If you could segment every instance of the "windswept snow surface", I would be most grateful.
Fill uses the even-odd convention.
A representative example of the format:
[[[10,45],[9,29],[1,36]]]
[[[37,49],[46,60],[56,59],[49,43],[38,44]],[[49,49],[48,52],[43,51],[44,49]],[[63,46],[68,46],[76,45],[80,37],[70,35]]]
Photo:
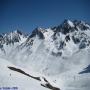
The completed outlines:
[[[39,82],[31,78],[29,78],[29,77],[24,75],[17,72],[12,71],[7,68],[9,66],[16,66],[10,63],[6,60],[0,58],[0,88],[5,87],[6,87],[12,88],[15,87],[19,88],[15,90],[49,90],[49,89],[42,87]],[[12,90],[14,89],[9,89]]]
[[[14,87],[14,86],[18,87],[19,90],[51,90],[47,88],[40,85],[45,83],[44,79],[41,77],[45,77],[47,81],[48,80],[50,84],[59,88],[62,90],[89,90],[90,88],[90,73],[86,73],[80,74],[84,69],[85,68],[90,65],[90,25],[82,21],[80,21],[74,20],[76,21],[65,20],[62,24],[53,28],[44,29],[40,28],[36,28],[32,33],[31,35],[26,36],[19,31],[15,31],[10,34],[1,35],[0,38],[0,87],[8,86],[9,87]],[[29,74],[30,74],[34,76],[38,76],[41,78],[41,82],[38,82],[38,81],[34,79],[24,75],[20,73],[9,69],[8,66],[20,68],[21,69]]]

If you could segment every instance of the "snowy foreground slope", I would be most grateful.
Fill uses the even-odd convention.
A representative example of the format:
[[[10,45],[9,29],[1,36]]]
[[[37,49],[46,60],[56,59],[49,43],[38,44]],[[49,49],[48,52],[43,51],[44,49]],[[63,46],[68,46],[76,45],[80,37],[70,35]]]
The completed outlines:
[[[0,59],[0,88],[5,87],[10,87],[11,88],[15,87],[19,88],[15,90],[38,90],[36,89],[41,90],[49,90],[49,89],[42,87],[41,86],[39,82],[31,78],[29,78],[29,77],[24,75],[17,72],[12,71],[7,68],[9,66],[15,66],[13,65],[7,61],[3,59]],[[12,90],[14,89],[9,89]]]
[[[57,26],[50,28],[47,29],[37,28],[29,35],[24,34],[18,30],[5,34],[1,34],[0,37],[0,87],[6,87],[4,86],[13,87],[15,86],[18,87],[18,90],[66,90],[89,90],[90,88],[90,25],[82,21],[80,21],[74,20],[76,21],[65,20],[63,23]]]

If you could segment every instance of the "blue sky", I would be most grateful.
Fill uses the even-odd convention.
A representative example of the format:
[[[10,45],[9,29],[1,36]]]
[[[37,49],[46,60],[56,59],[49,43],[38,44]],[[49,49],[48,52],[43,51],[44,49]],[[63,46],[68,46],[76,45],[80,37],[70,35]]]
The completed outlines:
[[[45,27],[43,28],[51,27],[57,25],[58,25],[63,22],[64,19],[68,19],[72,20],[76,19],[79,20],[83,20],[90,23],[90,0],[0,0],[0,33],[4,32],[8,32],[16,29],[19,29],[25,32],[31,32],[34,28],[39,27]]]

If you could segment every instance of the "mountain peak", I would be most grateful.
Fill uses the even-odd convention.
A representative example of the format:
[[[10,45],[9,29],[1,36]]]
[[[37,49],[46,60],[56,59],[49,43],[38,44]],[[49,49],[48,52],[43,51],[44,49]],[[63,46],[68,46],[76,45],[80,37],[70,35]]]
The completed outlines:
[[[40,28],[35,28],[32,33],[29,37],[30,38],[31,38],[37,35],[40,39],[44,39],[44,35],[42,34],[46,31],[44,29]]]
[[[17,29],[13,32],[21,35],[22,35],[22,32],[18,29]]]
[[[66,24],[72,27],[74,27],[74,25],[72,21],[67,19],[65,19],[63,23],[65,26]]]
[[[0,44],[7,44],[5,45],[13,44],[17,42],[21,42],[21,39],[25,38],[23,33],[19,30],[18,29],[14,31],[12,31],[12,32],[1,35],[0,36],[0,40],[1,40]]]

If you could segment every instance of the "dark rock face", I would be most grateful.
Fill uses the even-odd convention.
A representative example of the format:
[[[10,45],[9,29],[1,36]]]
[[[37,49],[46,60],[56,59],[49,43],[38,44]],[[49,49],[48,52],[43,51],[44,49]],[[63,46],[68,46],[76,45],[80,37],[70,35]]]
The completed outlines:
[[[89,27],[85,25],[88,24],[82,21],[74,20],[73,22],[75,26],[78,26],[82,31],[85,30],[89,29]]]
[[[0,39],[3,38],[2,34],[1,36],[0,34]]]
[[[65,38],[65,39],[67,42],[70,41],[70,36],[68,34]]]
[[[90,73],[90,65],[88,65],[84,70],[79,73],[79,74]]]
[[[43,36],[42,30],[41,30],[37,28],[36,28],[29,37],[30,38],[34,37],[34,36],[38,35],[39,39],[44,39],[44,34]]]
[[[17,29],[16,32],[21,35],[22,35],[22,32],[21,31]]]
[[[2,46],[3,40],[3,36],[1,34],[0,36],[0,48]]]
[[[65,42],[63,41],[61,41],[59,46],[58,49],[58,50],[63,49],[64,45],[65,47]]]
[[[3,48],[3,45],[0,44],[0,48]]]
[[[62,25],[62,33],[65,34],[66,34],[72,31],[72,27],[68,24],[68,20],[65,20],[63,24]]]
[[[72,40],[73,40],[75,44],[79,44],[79,49],[82,49],[87,48],[85,47],[90,45],[89,41],[90,43],[90,38],[83,32],[80,33],[76,33],[72,36]]]
[[[79,45],[79,49],[84,49],[86,46],[87,45],[83,42]]]
[[[56,52],[58,53],[52,52],[52,55],[58,57],[56,56],[61,56],[62,54],[62,52]]]
[[[76,39],[73,35],[72,38],[75,44],[81,43],[80,42],[79,38],[76,37]]]
[[[56,26],[51,29],[55,31],[53,32],[56,32],[57,33],[62,31],[62,26],[60,25],[58,26]]]
[[[1,34],[0,37],[0,43],[3,39],[3,36]]]

